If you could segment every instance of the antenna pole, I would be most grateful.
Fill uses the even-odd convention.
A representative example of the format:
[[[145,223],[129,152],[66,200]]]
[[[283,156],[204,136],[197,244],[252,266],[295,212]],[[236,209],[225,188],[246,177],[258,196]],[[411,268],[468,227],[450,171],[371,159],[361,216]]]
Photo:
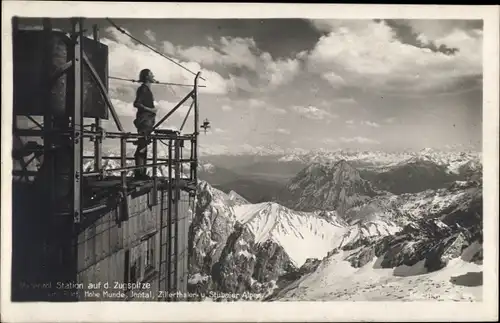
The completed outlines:
[[[193,179],[196,184],[197,182],[197,177],[198,155],[198,147],[199,125],[199,105],[198,94],[199,96],[198,87],[199,79],[201,76],[201,72],[198,72],[195,78],[194,83],[194,96],[193,94],[195,112],[194,115],[194,147],[193,153],[194,151],[193,157],[194,163],[193,161],[194,172],[193,170],[194,177]]]

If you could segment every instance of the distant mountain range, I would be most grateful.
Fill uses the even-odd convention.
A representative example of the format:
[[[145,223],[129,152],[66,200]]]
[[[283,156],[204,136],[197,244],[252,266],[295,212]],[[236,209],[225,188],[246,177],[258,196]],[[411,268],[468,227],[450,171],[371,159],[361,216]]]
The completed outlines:
[[[359,168],[382,169],[385,167],[390,167],[400,163],[414,158],[425,159],[438,165],[446,167],[449,172],[454,173],[458,173],[461,166],[473,163],[472,167],[478,167],[481,163],[482,153],[473,151],[442,151],[430,149],[425,149],[420,151],[410,152],[359,151],[336,150],[332,151],[320,150],[305,151],[301,150],[289,152],[269,154],[248,154],[226,155],[203,155],[205,160],[221,167],[232,169],[252,169],[253,173],[260,173],[263,169],[265,173],[271,171],[281,173],[291,173],[296,174],[300,168],[311,163],[325,163],[329,162],[333,163],[343,160],[347,161],[354,167]]]
[[[298,155],[276,156],[267,155],[263,156],[203,156],[204,162],[212,165],[216,165],[210,175],[201,170],[199,177],[213,183],[215,187],[227,192],[233,189],[246,197],[249,201],[254,203],[273,200],[282,195],[285,188],[300,180],[297,174],[314,165],[326,169],[341,161],[345,161],[359,172],[360,177],[370,182],[374,189],[386,191],[398,194],[416,192],[427,189],[437,189],[442,188],[457,180],[466,180],[482,175],[481,155],[476,153],[439,152],[430,150],[425,150],[418,153],[402,153],[398,154],[374,152],[346,152],[342,151],[328,152],[311,152]]]

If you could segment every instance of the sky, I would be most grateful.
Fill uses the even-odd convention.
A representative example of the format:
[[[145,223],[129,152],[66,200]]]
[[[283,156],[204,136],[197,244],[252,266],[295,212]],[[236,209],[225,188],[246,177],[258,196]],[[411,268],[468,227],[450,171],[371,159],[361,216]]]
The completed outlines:
[[[200,137],[200,142],[206,152],[221,153],[248,151],[265,148],[279,151],[297,148],[305,149],[414,150],[432,148],[465,147],[480,150],[482,129],[482,63],[483,27],[481,20],[381,20],[221,19],[113,19],[116,23],[133,35],[194,72],[201,71],[206,81],[200,82],[207,87],[200,89],[200,119],[209,118],[212,128]],[[89,19],[85,25],[99,24],[101,41],[109,48],[109,76],[136,79],[142,68],[151,68],[158,81],[193,84],[194,76],[166,59],[128,38],[102,19]],[[127,130],[134,131],[133,122],[135,111],[132,104],[138,84],[109,79],[109,94]],[[153,85],[152,89],[160,110],[158,118],[165,115],[191,88]],[[189,101],[164,126],[179,128],[189,107]],[[69,30],[68,21],[54,22],[54,26]],[[40,21],[21,21],[29,25]],[[111,121],[106,123],[109,130],[113,129]],[[186,126],[185,131],[192,131],[192,127]]]

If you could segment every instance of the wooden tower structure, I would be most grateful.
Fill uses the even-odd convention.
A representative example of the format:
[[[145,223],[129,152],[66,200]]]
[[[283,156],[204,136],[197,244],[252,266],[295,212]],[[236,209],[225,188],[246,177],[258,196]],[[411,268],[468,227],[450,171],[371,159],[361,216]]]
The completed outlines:
[[[50,19],[43,19],[43,30],[24,30],[19,28],[17,20],[13,20],[14,81],[13,160],[13,232],[12,301],[41,301],[124,300],[155,301],[181,300],[187,289],[188,259],[188,230],[197,186],[199,97],[198,93],[200,73],[195,76],[191,91],[157,123],[149,136],[152,155],[144,166],[152,171],[150,180],[136,180],[128,174],[137,167],[128,164],[134,158],[127,156],[127,147],[142,136],[125,131],[108,94],[108,47],[99,41],[99,29],[93,25],[93,38],[84,37],[84,18],[72,18],[72,30],[67,33],[54,30]],[[193,133],[182,134],[178,131],[160,130],[161,124],[186,102],[192,102],[186,120],[193,109]],[[102,147],[103,141],[114,140],[120,148],[120,156],[105,156]],[[110,115],[119,131],[107,132],[102,126],[102,120],[107,120]],[[120,165],[111,169],[103,168],[103,161],[118,160]],[[160,158],[158,151],[159,144],[167,146],[168,153]],[[84,155],[85,144],[92,145],[93,154]],[[85,169],[84,163],[90,159],[93,165],[91,170]]]

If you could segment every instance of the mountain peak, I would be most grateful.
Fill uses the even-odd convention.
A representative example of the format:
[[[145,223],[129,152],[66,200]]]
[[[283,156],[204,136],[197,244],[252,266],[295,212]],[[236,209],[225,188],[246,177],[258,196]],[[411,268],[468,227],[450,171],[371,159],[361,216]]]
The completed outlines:
[[[342,167],[354,169],[349,163],[349,162],[344,159],[343,159],[339,160],[339,161],[335,163],[334,167]]]
[[[228,199],[234,204],[232,205],[239,205],[250,204],[250,202],[239,194],[233,190],[231,190],[228,195]]]
[[[314,163],[305,168],[290,181],[288,186],[280,195],[278,199],[285,205],[290,208],[304,211],[313,211],[320,210],[331,211],[336,210],[341,216],[349,206],[368,199],[377,194],[369,182],[361,178],[359,171],[351,165],[345,160],[340,160],[333,165],[321,163]]]

